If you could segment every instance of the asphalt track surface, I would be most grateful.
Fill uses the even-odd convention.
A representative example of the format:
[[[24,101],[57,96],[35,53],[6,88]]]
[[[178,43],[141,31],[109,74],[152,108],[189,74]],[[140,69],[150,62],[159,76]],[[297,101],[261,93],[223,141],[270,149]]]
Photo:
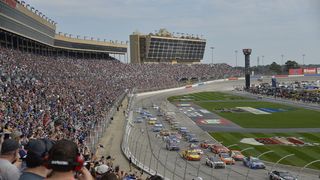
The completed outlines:
[[[299,175],[299,179],[308,180],[319,180],[320,171],[310,170],[304,170],[299,173],[301,168],[281,165],[275,165],[272,163],[266,163],[268,167],[264,170],[251,170],[244,166],[243,166],[242,162],[236,162],[236,164],[231,166],[229,165],[224,169],[214,169],[205,165],[205,157],[214,155],[206,149],[201,161],[186,161],[180,156],[179,152],[166,150],[164,141],[156,135],[156,133],[152,132],[152,126],[148,125],[147,122],[133,124],[129,135],[128,146],[133,156],[156,173],[169,179],[182,179],[191,180],[196,177],[201,177],[207,180],[217,179],[222,180],[228,179],[233,180],[242,180],[246,179],[257,180],[264,180],[268,179],[267,173],[272,169],[279,169],[288,171],[295,175]],[[166,98],[172,96],[204,91],[230,91],[236,86],[240,86],[244,84],[244,80],[232,81],[217,82],[197,87],[156,94],[149,94],[137,96],[134,103],[133,108],[145,107],[154,115],[158,111],[152,108],[152,104],[157,104],[165,112],[170,111],[175,113],[175,118],[179,121],[181,125],[185,126],[201,140],[208,140],[215,142],[210,135],[198,126],[175,106],[167,101]],[[180,149],[186,149],[189,143],[182,140],[180,144]],[[158,117],[159,120],[163,122],[164,126],[170,129],[167,122]],[[133,115],[133,119],[140,115],[134,112]],[[305,77],[299,77],[298,80],[305,80]],[[287,81],[287,79],[282,79],[283,81]],[[319,131],[314,128],[315,132]],[[311,77],[307,77],[309,81]],[[313,79],[317,80],[319,77]],[[312,131],[312,129],[306,129]]]

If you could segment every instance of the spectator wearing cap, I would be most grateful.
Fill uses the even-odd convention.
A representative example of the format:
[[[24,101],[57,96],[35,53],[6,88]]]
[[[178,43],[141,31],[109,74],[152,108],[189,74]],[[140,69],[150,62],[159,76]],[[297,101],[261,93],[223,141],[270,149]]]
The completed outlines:
[[[12,139],[6,139],[2,144],[0,159],[0,179],[3,180],[18,180],[20,175],[20,172],[17,166],[19,166],[19,164],[17,164],[17,161],[19,161],[19,146],[18,142]]]
[[[48,168],[52,169],[52,175],[47,179],[50,180],[73,180],[75,179],[74,174],[79,174],[76,178],[79,180],[93,180],[93,178],[88,170],[84,167],[83,166],[83,161],[80,160],[79,156],[79,152],[77,146],[73,141],[67,140],[61,140],[59,141],[53,145],[49,152],[49,155],[47,163],[48,164]]]
[[[109,166],[105,164],[100,164],[102,165],[99,165],[95,167],[96,177],[97,180],[100,180],[102,176],[103,176],[109,172],[110,170]]]
[[[32,140],[26,145],[27,155],[25,159],[27,168],[21,175],[19,180],[41,180],[45,179],[50,172],[45,166],[46,160],[48,158],[48,154],[49,150],[53,147],[53,142],[48,139],[35,139],[33,140]]]

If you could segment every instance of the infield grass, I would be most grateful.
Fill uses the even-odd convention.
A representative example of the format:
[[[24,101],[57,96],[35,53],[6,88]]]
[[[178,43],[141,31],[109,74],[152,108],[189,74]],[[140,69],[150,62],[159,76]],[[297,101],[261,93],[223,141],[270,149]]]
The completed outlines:
[[[220,92],[200,92],[202,93],[197,93],[180,96],[175,96],[168,98],[169,101],[178,102],[182,99],[183,100],[190,100],[187,102],[192,102],[216,114],[237,124],[242,127],[247,128],[320,128],[320,112],[292,106],[275,103],[266,102],[258,101],[254,99],[250,99],[243,97]],[[261,114],[257,115],[249,112],[231,112],[221,111],[221,109],[231,109],[238,107],[266,108],[278,109],[286,110],[281,112],[276,112],[269,114]]]
[[[223,100],[247,100],[251,98],[242,97],[220,92],[201,92],[199,93],[195,93],[186,95],[176,96],[169,97],[168,100],[172,102],[187,101],[198,101]]]
[[[292,156],[285,159],[280,162],[282,164],[297,166],[302,167],[311,161],[320,159],[320,146],[306,146],[300,147],[296,146],[274,145],[254,146],[242,143],[239,141],[243,138],[273,137],[277,136],[288,137],[302,137],[304,142],[315,143],[320,143],[320,133],[274,133],[270,134],[258,133],[216,133],[209,133],[218,141],[222,141],[225,146],[234,144],[238,144],[237,146],[233,146],[231,149],[241,150],[250,147],[254,147],[254,149],[243,152],[244,156],[257,156],[262,153],[271,150],[275,152],[265,155],[260,158],[263,160],[273,162],[277,161],[282,157],[289,154],[296,154]],[[320,170],[320,163],[316,163],[308,167],[315,169]]]

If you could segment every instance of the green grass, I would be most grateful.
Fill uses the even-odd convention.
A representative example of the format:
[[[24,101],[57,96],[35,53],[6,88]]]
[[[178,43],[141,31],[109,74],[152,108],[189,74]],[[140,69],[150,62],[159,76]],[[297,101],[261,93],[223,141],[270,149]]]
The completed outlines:
[[[320,128],[320,113],[317,111],[304,109],[281,104],[265,102],[258,101],[254,99],[250,99],[243,97],[225,93],[219,92],[199,92],[201,93],[196,93],[185,95],[169,97],[168,100],[172,102],[192,102],[233,122],[244,128]],[[225,112],[217,111],[218,109],[227,108],[234,108],[237,107],[244,107],[263,108],[286,109],[289,111],[282,112],[278,112],[270,114],[262,115],[256,115],[248,112],[238,113]]]
[[[275,151],[265,155],[260,158],[263,160],[273,162],[277,161],[282,157],[289,154],[295,154],[295,155],[287,158],[280,162],[282,164],[298,166],[302,167],[308,163],[314,160],[320,159],[320,146],[309,146],[301,147],[278,145],[274,145],[254,146],[246,144],[240,143],[240,140],[243,138],[271,137],[277,136],[290,137],[303,137],[305,142],[316,143],[320,143],[320,133],[275,133],[271,134],[255,133],[209,133],[218,141],[222,141],[225,146],[235,144],[239,144],[236,146],[234,146],[230,149],[235,149],[239,150],[250,147],[254,147],[254,150],[249,150],[243,153],[245,155],[257,156],[262,153],[271,150]],[[315,169],[320,170],[320,163],[316,163],[308,167]]]
[[[257,101],[249,102],[197,102],[195,103],[206,109],[219,115],[224,118],[228,119],[242,127],[249,128],[316,128],[320,128],[320,113],[317,111],[300,108],[273,103]],[[282,112],[278,112],[270,114],[264,114],[258,115],[247,112],[238,113],[224,112],[217,111],[217,109],[226,108],[234,108],[236,107],[245,107],[262,108],[266,108],[285,109],[288,111]]]
[[[237,96],[220,92],[202,92],[200,93],[195,93],[186,95],[176,96],[169,97],[168,100],[172,102],[189,101],[199,101],[216,100],[246,100],[250,98],[244,98],[246,97]]]

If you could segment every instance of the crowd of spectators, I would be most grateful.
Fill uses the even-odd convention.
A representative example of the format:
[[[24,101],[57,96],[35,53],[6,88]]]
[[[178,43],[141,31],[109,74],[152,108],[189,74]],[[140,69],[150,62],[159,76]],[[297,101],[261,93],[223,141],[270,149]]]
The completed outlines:
[[[277,98],[283,98],[301,102],[308,103],[313,103],[320,104],[320,91],[318,85],[315,84],[317,83],[311,82],[286,82],[288,83],[278,84],[276,88],[272,87],[271,84],[267,83],[262,83],[256,86],[251,87],[249,90],[250,93],[262,95],[273,96]]]
[[[205,64],[193,65],[143,64],[124,64],[116,60],[72,59],[60,57],[48,57],[25,53],[9,49],[1,48],[0,55],[0,131],[2,139],[11,139],[19,143],[19,154],[22,159],[28,150],[25,147],[29,144],[31,140],[47,139],[53,142],[58,142],[64,139],[72,140],[78,148],[79,152],[89,164],[88,168],[96,170],[94,174],[99,174],[99,168],[114,172],[118,177],[139,176],[138,173],[132,174],[127,174],[123,172],[117,167],[113,167],[108,158],[97,160],[94,156],[94,152],[90,152],[90,148],[87,143],[90,133],[94,133],[93,127],[104,119],[118,97],[127,90],[132,88],[143,89],[159,89],[184,85],[181,79],[189,79],[206,80],[222,78],[227,75],[230,76],[241,73],[224,64],[206,65]]]

